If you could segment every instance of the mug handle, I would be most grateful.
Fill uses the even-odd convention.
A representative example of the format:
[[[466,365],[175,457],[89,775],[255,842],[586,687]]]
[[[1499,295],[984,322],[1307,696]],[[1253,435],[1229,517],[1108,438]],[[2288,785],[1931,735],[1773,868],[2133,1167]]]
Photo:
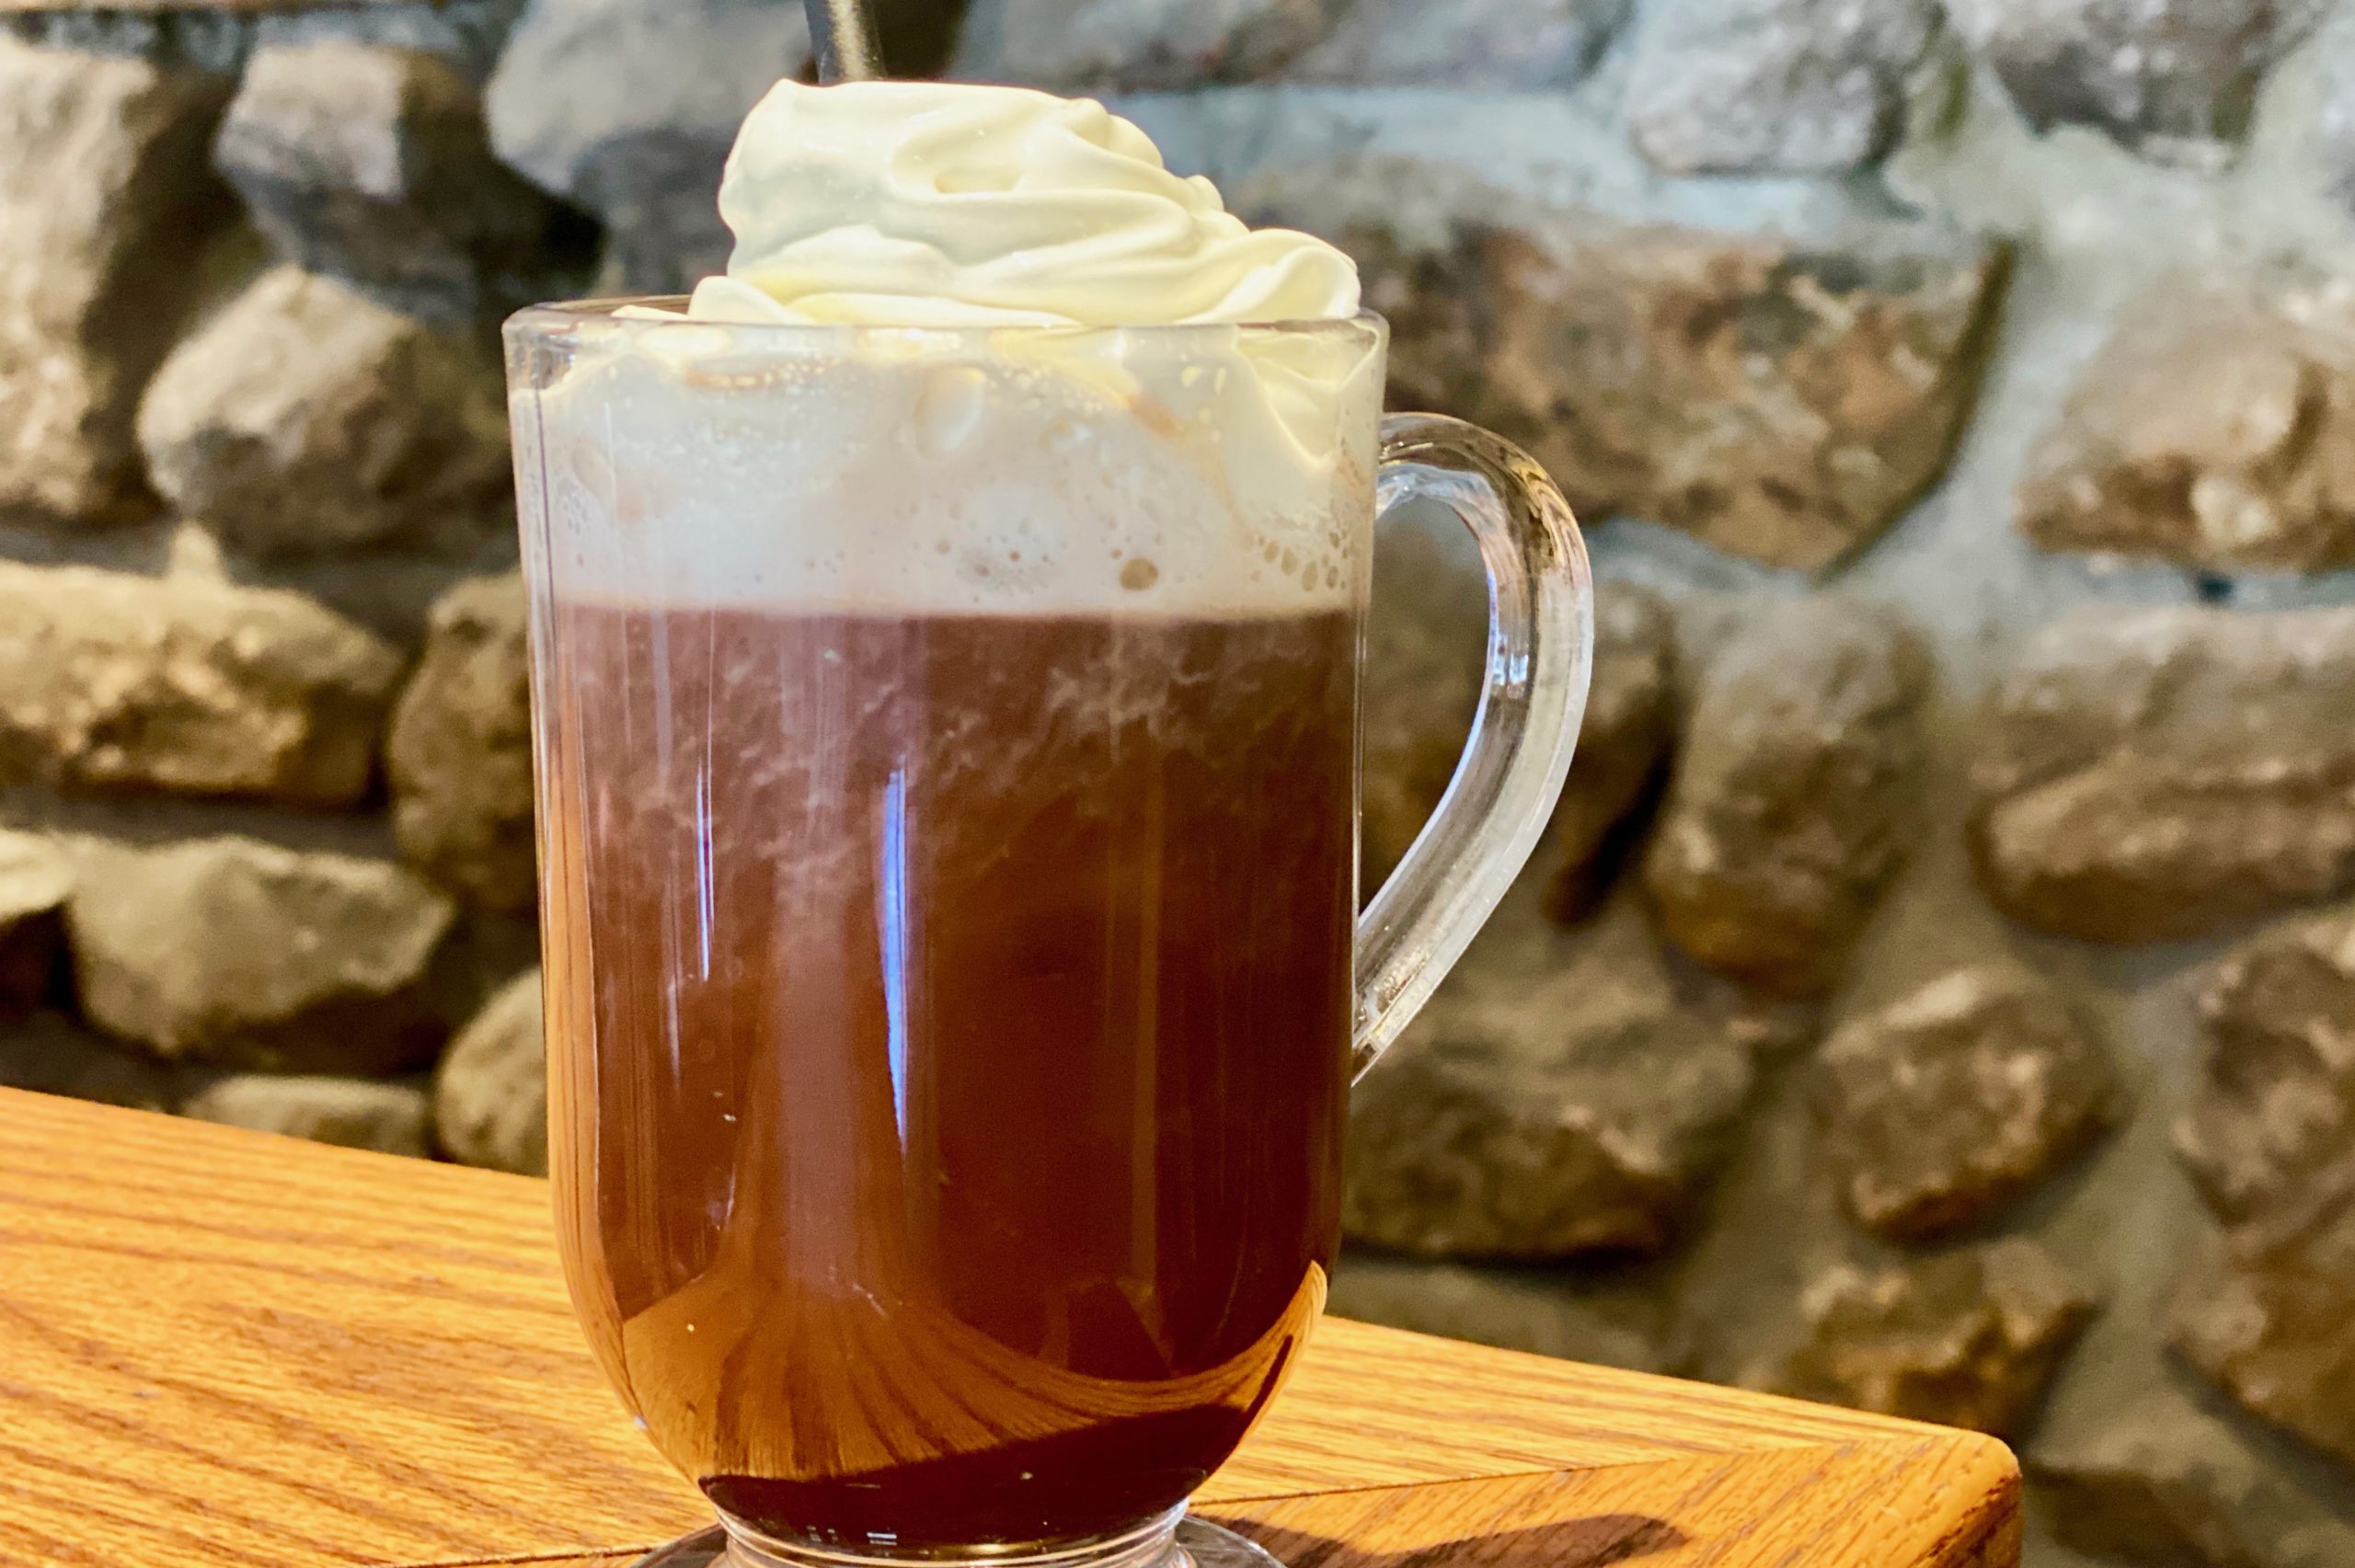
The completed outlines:
[[[1453,510],[1475,537],[1488,579],[1490,619],[1484,690],[1463,756],[1437,808],[1357,923],[1352,1079],[1362,1076],[1426,1001],[1513,883],[1550,818],[1568,769],[1588,692],[1594,638],[1591,565],[1569,506],[1539,465],[1518,447],[1463,421],[1429,414],[1398,414],[1383,420],[1376,509],[1384,515],[1407,500],[1432,500]]]

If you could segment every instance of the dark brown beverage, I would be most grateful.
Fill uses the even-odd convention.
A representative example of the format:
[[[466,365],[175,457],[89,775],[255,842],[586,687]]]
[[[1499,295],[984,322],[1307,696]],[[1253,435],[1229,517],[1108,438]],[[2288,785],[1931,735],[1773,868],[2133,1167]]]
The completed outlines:
[[[1215,620],[929,615],[862,617],[557,604],[541,627],[552,1113],[567,1272],[602,1361],[658,1443],[729,1515],[766,1533],[870,1552],[1078,1540],[1135,1526],[1179,1503],[1235,1447],[1270,1396],[1319,1307],[1335,1238],[1351,1004],[1356,618],[1345,612]]]

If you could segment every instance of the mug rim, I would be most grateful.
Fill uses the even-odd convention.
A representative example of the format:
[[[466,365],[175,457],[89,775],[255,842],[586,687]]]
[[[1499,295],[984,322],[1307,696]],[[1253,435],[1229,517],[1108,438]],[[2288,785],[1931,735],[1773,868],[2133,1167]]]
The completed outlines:
[[[1235,334],[1295,338],[1371,334],[1378,340],[1387,340],[1391,326],[1380,313],[1362,307],[1350,316],[1176,323],[1017,323],[955,325],[879,322],[798,323],[695,319],[682,315],[626,316],[617,314],[625,308],[684,312],[691,294],[594,297],[539,303],[520,309],[508,317],[501,331],[510,338],[546,338],[568,335],[592,322],[600,331],[648,337],[716,328],[756,341],[834,343],[875,333],[926,341],[998,342],[1008,337],[1051,338],[1117,333],[1181,342],[1192,337],[1206,339]]]

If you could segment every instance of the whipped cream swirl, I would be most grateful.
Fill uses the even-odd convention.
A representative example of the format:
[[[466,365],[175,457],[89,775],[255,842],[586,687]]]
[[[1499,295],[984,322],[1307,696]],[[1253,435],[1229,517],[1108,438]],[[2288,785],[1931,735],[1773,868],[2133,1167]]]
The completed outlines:
[[[1211,180],[1169,173],[1150,137],[1098,103],[1019,88],[961,84],[867,82],[815,87],[782,81],[750,113],[734,145],[719,193],[720,212],[738,240],[726,273],[697,287],[689,313],[695,319],[951,327],[1036,325],[1104,326],[1346,318],[1359,309],[1357,270],[1343,252],[1304,233],[1249,227],[1227,211]]]

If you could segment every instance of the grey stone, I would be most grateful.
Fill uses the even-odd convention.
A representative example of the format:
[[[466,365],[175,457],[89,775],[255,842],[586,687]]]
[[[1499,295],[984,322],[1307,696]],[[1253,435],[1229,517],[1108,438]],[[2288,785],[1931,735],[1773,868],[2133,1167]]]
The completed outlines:
[[[1267,172],[1235,185],[1236,210],[1334,239],[1360,261],[1368,303],[1393,322],[1393,400],[1471,418],[1527,446],[1591,522],[1623,511],[1690,532],[1729,553],[1776,566],[1823,568],[1878,536],[1938,475],[1951,449],[1975,374],[1982,326],[2001,277],[2000,257],[1985,243],[1926,223],[1855,219],[1798,239],[1619,218],[1597,211],[1550,207],[1481,186],[1458,169],[1393,157],[1346,157]]]
[[[1917,804],[1924,756],[1917,715],[1927,681],[1926,658],[1911,632],[1885,612],[1850,601],[1821,597],[1768,611],[1727,643],[1703,675],[1686,745],[1643,865],[1644,883],[1661,927],[1681,949],[1706,966],[1772,995],[1820,996],[1833,988],[1878,896],[1902,858]]]
[[[187,1058],[263,1070],[380,1074],[419,1067],[431,1060],[446,1032],[435,965],[451,941],[457,912],[449,899],[404,866],[340,853],[296,851],[244,838],[220,837],[144,848],[98,846],[86,853],[68,909],[68,933],[79,996],[90,1022],[167,1058]]]
[[[21,1017],[0,1018],[0,1086],[137,1109],[173,1110],[185,1093],[180,1074],[169,1065],[96,1034],[65,1013],[44,1010]]]
[[[2072,1345],[2094,1311],[2094,1302],[2039,1244],[2016,1237],[1871,1273],[1843,1265],[1812,1280],[1802,1303],[1810,1336],[1788,1365],[1787,1391],[1852,1407],[2007,1436],[2018,1434],[2031,1417]]]
[[[1669,173],[1834,174],[1868,166],[1888,153],[1901,132],[1909,90],[1941,28],[1936,0],[1667,0],[1649,8],[1638,32],[1628,87],[1629,131],[1637,148],[1657,166]]]
[[[2335,290],[2211,277],[2177,277],[2162,282],[2128,307],[2116,332],[2080,376],[2059,419],[2039,442],[2019,488],[2019,526],[2042,547],[2162,559],[2208,570],[2290,569],[2318,571],[2355,565],[2355,313]]]
[[[1335,1269],[1326,1310],[1337,1315],[1442,1337],[1639,1371],[1668,1374],[1682,1370],[1688,1355],[1668,1320],[1666,1305],[1646,1281],[1596,1280],[1559,1270],[1480,1268],[1352,1252],[1346,1252]]]
[[[2245,132],[2263,73],[2306,33],[2326,9],[2319,0],[1943,0],[1949,20],[1971,51],[1987,61],[2028,120],[2039,131],[2064,124],[2092,127],[2129,148],[2161,160],[2209,164]]]
[[[2355,805],[2343,782],[2355,773],[2355,736],[2344,720],[2355,700],[2355,610],[2258,613],[2179,608],[2070,615],[2033,637],[1992,694],[1969,775],[1976,799],[1970,835],[1982,887],[2009,915],[2039,930],[2096,941],[2134,942],[2192,937],[2355,885]]]
[[[250,46],[256,17],[225,10],[165,9],[147,11],[63,7],[0,13],[0,37],[54,52],[118,58],[169,70],[195,69],[233,80]]]
[[[2067,1438],[2042,1440],[2028,1457],[2027,1467],[2060,1542],[2075,1550],[2151,1568],[2338,1568],[2355,1560],[2355,1526],[2308,1491],[2272,1469],[2232,1432],[2177,1399],[2153,1393],[2108,1413],[2101,1425]]]
[[[254,54],[215,142],[215,163],[244,199],[255,222],[284,258],[310,270],[331,274],[404,312],[460,326],[496,316],[555,292],[545,280],[563,216],[557,205],[493,157],[476,90],[457,69],[432,55],[410,49],[332,40],[266,48]]]
[[[252,19],[252,41],[256,52],[322,42],[349,43],[419,51],[445,62],[477,87],[488,76],[511,29],[525,8],[526,0],[374,0],[369,4],[268,12]]]
[[[1663,176],[1633,147],[1617,104],[1626,51],[1614,44],[1590,84],[1574,90],[1469,92],[1416,87],[1336,87],[1292,81],[1113,96],[1110,106],[1151,133],[1174,171],[1209,175],[1232,200],[1257,178],[1343,217],[1360,216],[1405,239],[1445,241],[1446,227],[1422,219],[1485,219],[1494,228],[1565,212],[1624,226],[1668,225],[1715,234],[1771,233],[1804,250],[1836,250],[1852,235],[1914,232],[1876,182],[1808,179],[1691,179]],[[1370,189],[1317,189],[1320,175]],[[1930,223],[1926,231],[1950,238],[1954,231]],[[1924,153],[1944,151],[1944,143],[1924,141]]]
[[[499,910],[527,910],[534,902],[535,869],[531,739],[524,594],[520,576],[511,575],[461,583],[436,603],[421,659],[395,708],[385,750],[396,830],[405,858],[471,901]]]
[[[137,58],[44,49],[0,38],[0,521],[75,527],[118,522],[153,509],[132,438],[139,392],[201,282],[195,258],[230,204],[205,163],[205,147],[230,88],[227,78],[202,69],[161,66]]]
[[[1361,801],[1362,886],[1369,896],[1395,868],[1444,793],[1462,751],[1479,696],[1487,621],[1486,587],[1476,572],[1453,564],[1411,533],[1377,551],[1375,595],[1368,626]],[[1582,915],[1600,896],[1599,863],[1614,831],[1643,799],[1666,757],[1674,730],[1672,619],[1660,597],[1637,585],[1606,583],[1599,589],[1593,677],[1575,762],[1545,835],[1530,856],[1531,875],[1545,879],[1557,918]]]
[[[1352,0],[1327,37],[1301,57],[1292,74],[1297,80],[1355,85],[1428,85],[1502,90],[1565,87],[1580,81],[1627,16],[1630,0],[1452,0],[1444,6],[1423,0]]]
[[[1341,7],[1338,0],[975,0],[961,30],[951,68],[956,76],[1072,91],[1128,91],[1191,87],[1208,83],[1263,80],[1278,75],[1321,38]]]
[[[63,908],[73,884],[72,863],[55,844],[35,834],[0,830],[0,1017],[29,1010],[50,997],[62,949]]]
[[[1814,1102],[1827,1152],[1851,1215],[1867,1228],[1901,1240],[1923,1238],[1984,1221],[2042,1182],[2097,1139],[2114,1118],[2120,1088],[2106,1049],[2085,1019],[2057,989],[2031,975],[1997,965],[1974,965],[1949,972],[1890,1005],[1850,1021],[1834,1033],[1819,1053]]]
[[[2292,1433],[2355,1471],[2355,1164],[2341,1164],[2299,1206],[2237,1227],[2206,1264],[2185,1279],[2176,1303],[2176,1343],[2188,1360],[2248,1412]]]
[[[1508,904],[1399,1045],[1359,1087],[1351,1102],[1345,1230],[1358,1241],[1421,1256],[1545,1259],[1599,1251],[1654,1252],[1671,1239],[1726,1148],[1754,1082],[1753,1048],[1741,1022],[1707,996],[1684,993],[1633,910],[1619,909],[1577,936],[1557,932],[1534,906]]]
[[[420,1158],[427,1153],[427,1093],[419,1086],[337,1077],[238,1074],[221,1078],[190,1096],[179,1109],[189,1117],[336,1145]]]
[[[367,0],[303,8],[61,8],[0,13],[0,34],[52,49],[123,57],[167,67],[194,67],[233,78],[256,48],[330,40],[382,44],[422,50],[446,61],[477,84],[486,77],[524,0]]]
[[[485,95],[492,144],[501,157],[546,189],[595,212],[609,229],[606,285],[619,292],[674,292],[723,268],[731,245],[714,201],[722,167],[745,111],[780,78],[799,75],[810,63],[809,34],[801,6],[749,0],[534,0],[516,27]]]
[[[2318,99],[2312,126],[2312,155],[2341,206],[2355,208],[2355,25],[2325,29],[2320,53]]]
[[[296,595],[190,578],[156,579],[76,567],[0,566],[0,780],[37,779],[74,790],[147,790],[194,795],[241,796],[316,807],[355,805],[371,786],[376,748],[399,670],[399,659],[379,637]]]
[[[434,1125],[440,1148],[461,1163],[544,1176],[547,1170],[547,1102],[540,970],[534,968],[506,984],[454,1039],[438,1070],[433,1089]]]
[[[2197,1009],[2204,1042],[2194,1100],[2175,1128],[2177,1148],[2210,1205],[2228,1222],[2240,1223],[2306,1206],[2337,1172],[2355,1168],[2355,915],[2339,913],[2265,933],[2237,947],[2219,965],[2201,990]]]
[[[372,544],[465,551],[508,522],[511,480],[497,367],[468,338],[440,333],[332,280],[284,266],[263,276],[172,352],[152,383],[139,412],[138,433],[156,487],[234,549],[261,556],[314,555]]]

